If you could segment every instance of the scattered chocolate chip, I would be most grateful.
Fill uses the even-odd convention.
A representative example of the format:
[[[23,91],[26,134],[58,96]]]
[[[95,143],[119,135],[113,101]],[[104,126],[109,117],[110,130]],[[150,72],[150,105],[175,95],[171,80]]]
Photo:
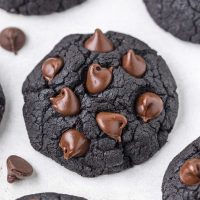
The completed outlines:
[[[88,39],[86,41],[84,44],[84,47],[87,49],[91,51],[94,51],[102,53],[106,53],[111,51],[115,48],[114,47],[111,41],[104,35],[100,29],[96,29],[94,34]]]
[[[113,67],[108,68],[103,68],[98,64],[92,64],[89,68],[87,75],[87,77],[86,86],[89,93],[94,94],[99,93],[105,90],[109,85],[112,80],[112,75]]]
[[[101,130],[106,134],[112,138],[119,142],[121,142],[121,137],[123,128],[127,125],[127,121],[126,117],[120,114],[116,113],[105,112],[101,112],[97,114],[96,119],[97,122]]]
[[[13,156],[8,157],[7,162],[7,171],[8,169],[7,181],[10,183],[12,183],[18,180],[20,180],[32,175],[33,171],[33,169],[31,165],[25,160],[22,158],[15,155],[11,155]]]
[[[67,160],[74,157],[79,157],[84,155],[88,152],[90,144],[90,142],[83,133],[81,133],[75,129],[71,129],[63,133],[59,144],[60,148],[62,148],[62,149],[64,153],[64,158]]]
[[[63,115],[64,116],[70,116],[78,114],[80,111],[80,102],[76,95],[74,93],[70,88],[64,87],[65,88],[61,89],[60,94],[55,97],[50,98],[50,100],[55,111]]]
[[[183,184],[190,186],[198,184],[200,184],[200,159],[195,158],[193,159],[187,160],[180,169],[179,176],[180,174],[180,179]]]
[[[3,48],[16,54],[24,45],[26,40],[26,37],[23,31],[17,28],[10,27],[3,30],[0,34],[0,44]]]
[[[144,74],[146,71],[147,66],[146,65],[145,60],[140,56],[135,54],[133,50],[129,50],[127,54],[123,56],[122,63],[122,65],[126,72],[127,72],[131,75],[137,78],[141,78]]]
[[[159,116],[162,111],[164,107],[162,99],[156,94],[151,92],[147,92],[143,94],[142,94],[137,101],[136,108],[136,110],[140,118],[141,117],[145,123]]]
[[[62,59],[57,57],[53,57],[55,58],[49,58],[46,60],[44,62],[42,66],[42,72],[43,76],[46,80],[50,82],[50,81],[54,80],[53,79],[60,70],[64,65],[64,63]]]

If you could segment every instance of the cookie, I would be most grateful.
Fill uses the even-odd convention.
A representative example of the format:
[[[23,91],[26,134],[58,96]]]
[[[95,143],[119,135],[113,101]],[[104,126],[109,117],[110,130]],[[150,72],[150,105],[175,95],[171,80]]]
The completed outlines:
[[[5,109],[5,98],[1,85],[0,86],[0,122],[2,120]]]
[[[86,200],[86,199],[79,197],[77,197],[69,195],[64,194],[48,193],[43,193],[39,194],[35,194],[26,196],[16,199],[17,200]]]
[[[200,7],[199,0],[148,0],[144,0],[145,3],[149,12],[158,25],[175,36],[185,41],[189,41],[195,43],[200,43]]]
[[[0,0],[0,8],[1,8],[11,13],[27,15],[44,15],[56,12],[60,12],[70,8],[81,3],[85,1],[85,0],[41,0]]]
[[[177,86],[167,65],[161,56],[157,55],[157,52],[138,39],[128,35],[111,31],[104,34],[98,28],[94,34],[78,34],[70,35],[61,40],[48,55],[44,57],[27,78],[23,85],[24,104],[23,113],[30,141],[34,149],[51,158],[68,169],[78,173],[83,176],[92,177],[119,172],[126,169],[144,162],[150,158],[166,143],[168,136],[174,125],[178,109],[178,97],[176,91]]]
[[[200,136],[198,139],[193,142],[183,150],[180,154],[175,157],[169,165],[169,166],[165,174],[163,181],[162,189],[163,195],[163,200],[196,200],[200,199]]]

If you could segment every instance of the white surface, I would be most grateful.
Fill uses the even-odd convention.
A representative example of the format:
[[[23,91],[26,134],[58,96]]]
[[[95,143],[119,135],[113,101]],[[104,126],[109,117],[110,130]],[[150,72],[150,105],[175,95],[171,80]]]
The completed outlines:
[[[41,192],[50,192],[67,193],[85,197],[92,200],[161,200],[161,185],[163,176],[167,166],[173,157],[188,144],[199,136],[200,130],[199,120],[200,104],[200,68],[199,59],[200,45],[195,45],[181,41],[166,33],[157,26],[150,17],[145,8],[141,0],[89,0],[85,4],[62,13],[39,17],[27,17],[8,14],[4,11],[0,11],[0,30],[8,26],[17,26],[23,29],[26,33],[28,37],[28,41],[25,47],[20,51],[18,57],[0,48],[0,79],[7,99],[6,112],[1,126],[0,143],[0,200],[13,200],[23,195]],[[130,34],[139,38],[147,43],[161,54],[167,62],[177,82],[180,104],[179,115],[174,128],[165,147],[159,152],[149,161],[141,165],[117,174],[107,176],[103,176],[93,179],[83,178],[76,174],[67,170],[48,158],[33,150],[29,142],[22,115],[23,98],[21,92],[22,84],[28,74],[33,68],[53,47],[63,36],[73,33],[85,33],[92,32],[97,26],[104,31],[113,30]],[[35,175],[31,178],[11,185],[6,182],[6,158],[11,154],[16,154],[22,156],[32,163],[35,170]]]

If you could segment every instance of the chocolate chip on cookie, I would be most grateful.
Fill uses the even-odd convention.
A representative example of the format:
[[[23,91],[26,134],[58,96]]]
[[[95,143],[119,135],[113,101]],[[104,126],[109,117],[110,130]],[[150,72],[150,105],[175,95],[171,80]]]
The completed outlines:
[[[170,199],[177,200],[195,200],[199,199],[200,193],[200,137],[194,141],[190,144],[172,160],[167,169],[164,177],[162,186],[163,198],[161,199],[166,200]]]

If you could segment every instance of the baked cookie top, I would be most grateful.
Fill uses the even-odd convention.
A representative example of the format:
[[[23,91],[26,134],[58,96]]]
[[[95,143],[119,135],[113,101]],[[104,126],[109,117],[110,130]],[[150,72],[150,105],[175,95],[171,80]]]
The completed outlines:
[[[98,28],[94,34],[80,34],[70,35],[61,40],[48,55],[44,57],[27,78],[23,85],[24,105],[23,112],[26,125],[31,144],[38,151],[54,160],[69,169],[83,176],[90,177],[119,172],[123,170],[144,162],[154,155],[166,142],[169,134],[174,125],[178,110],[178,97],[176,91],[176,84],[168,67],[162,57],[157,55],[155,51],[139,40],[131,36],[124,34],[110,31],[104,34]]]
[[[195,43],[200,43],[200,1],[198,0],[148,0],[144,0],[148,10],[153,18],[157,23],[159,25],[167,31],[171,33],[175,36],[183,40],[188,41]]]
[[[163,200],[196,200],[200,199],[200,138],[199,138],[193,142],[188,146],[178,155],[174,158],[168,167],[163,180],[162,190],[163,192]]]
[[[0,8],[1,8],[11,13],[21,14],[26,15],[44,15],[49,14],[55,12],[60,12],[70,8],[81,3],[85,1],[86,0],[13,0],[0,0]]]

